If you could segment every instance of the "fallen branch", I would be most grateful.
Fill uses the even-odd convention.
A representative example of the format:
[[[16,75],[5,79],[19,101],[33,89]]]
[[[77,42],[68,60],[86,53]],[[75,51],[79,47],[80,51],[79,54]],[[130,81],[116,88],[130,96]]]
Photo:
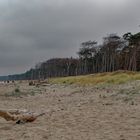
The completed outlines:
[[[8,121],[17,121],[15,122],[19,124],[22,123],[31,122],[35,121],[38,117],[45,115],[45,113],[41,113],[39,114],[32,112],[30,112],[26,110],[15,110],[17,109],[13,110],[2,110],[4,109],[0,110],[0,117],[1,117]]]

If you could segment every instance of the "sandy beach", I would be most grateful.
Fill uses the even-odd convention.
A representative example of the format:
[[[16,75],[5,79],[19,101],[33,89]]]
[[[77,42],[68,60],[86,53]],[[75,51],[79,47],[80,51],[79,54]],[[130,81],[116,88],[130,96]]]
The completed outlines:
[[[40,112],[46,111],[47,114],[39,118],[32,123],[20,124],[15,124],[15,122],[9,122],[0,117],[0,140],[140,140],[140,96],[138,95],[140,82],[136,81],[127,84],[119,85],[95,87],[96,86],[85,86],[85,87],[73,85],[49,85],[36,87],[34,86],[29,86],[28,83],[13,84],[0,84],[0,108],[5,109],[27,109],[31,111]],[[19,96],[11,93],[16,89],[17,85],[21,92],[27,93]]]

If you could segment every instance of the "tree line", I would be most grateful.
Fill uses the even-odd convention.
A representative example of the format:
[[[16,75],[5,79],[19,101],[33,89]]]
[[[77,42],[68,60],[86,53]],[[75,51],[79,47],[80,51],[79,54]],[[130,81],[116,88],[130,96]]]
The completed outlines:
[[[72,76],[88,74],[94,73],[105,72],[110,72],[118,70],[140,71],[140,32],[139,32],[135,34],[129,33],[127,33],[122,36],[118,36],[117,34],[110,34],[103,38],[103,42],[99,45],[97,41],[88,41],[82,42],[77,53],[78,57],[76,58],[70,57],[72,58],[53,58],[48,60],[44,62],[39,63],[33,68],[26,72],[22,74],[14,75],[10,75],[6,77],[1,77],[0,79],[19,80],[28,80],[33,79],[31,80],[40,79],[44,79],[52,77],[57,77]]]

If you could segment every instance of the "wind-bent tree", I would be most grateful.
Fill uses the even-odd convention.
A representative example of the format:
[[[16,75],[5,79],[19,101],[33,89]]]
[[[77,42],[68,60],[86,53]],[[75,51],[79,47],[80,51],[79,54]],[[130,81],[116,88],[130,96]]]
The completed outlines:
[[[113,34],[108,35],[110,36],[104,37],[103,47],[101,48],[102,56],[102,71],[105,72],[115,71],[115,70],[119,69],[119,63],[118,63],[120,51],[122,47],[123,42],[121,38],[122,37],[117,36],[119,35]]]
[[[130,33],[127,33],[123,35],[123,38],[128,41],[128,45],[129,59],[129,65],[128,70],[136,71],[138,69],[140,68],[137,68],[138,64],[137,62],[140,62],[140,60],[138,52],[140,52],[140,33],[134,34],[134,35]]]
[[[85,41],[87,42],[83,42],[81,45],[81,49],[80,47],[78,54],[80,58],[81,62],[80,60],[81,64],[81,73],[85,74],[93,72],[93,66],[94,64],[93,59],[96,53],[96,48],[97,42],[95,41]]]

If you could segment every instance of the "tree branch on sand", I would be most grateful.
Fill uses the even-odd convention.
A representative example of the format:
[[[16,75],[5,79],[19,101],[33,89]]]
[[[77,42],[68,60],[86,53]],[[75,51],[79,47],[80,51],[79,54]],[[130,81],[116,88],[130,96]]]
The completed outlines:
[[[38,117],[45,115],[47,113],[40,113],[30,112],[26,110],[17,110],[19,109],[10,110],[12,109],[8,110],[0,109],[0,117],[4,118],[6,121],[14,121],[18,124],[23,123],[31,122],[35,121]]]

